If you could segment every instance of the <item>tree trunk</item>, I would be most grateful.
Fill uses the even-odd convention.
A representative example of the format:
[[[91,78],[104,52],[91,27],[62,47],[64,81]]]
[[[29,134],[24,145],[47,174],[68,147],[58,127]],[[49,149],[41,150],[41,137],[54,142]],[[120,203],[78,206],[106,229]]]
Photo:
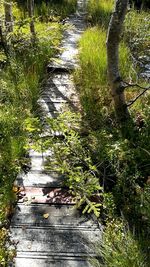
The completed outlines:
[[[33,21],[34,11],[34,0],[28,0],[28,8],[29,16],[31,20],[30,23],[30,31],[32,35],[32,36],[34,40],[36,35],[35,31],[34,20]]]
[[[0,44],[3,49],[5,54],[7,57],[8,59],[9,54],[7,45],[6,40],[3,33],[3,25],[2,27],[3,24],[1,20],[0,21]]]
[[[7,32],[13,32],[13,22],[12,7],[12,3],[4,2],[5,17],[5,21],[6,29]]]
[[[122,31],[123,24],[127,10],[128,0],[116,0],[115,9],[111,17],[111,18],[108,30],[107,39],[107,55],[108,73],[108,77],[111,89],[112,97],[113,97],[116,115],[119,121],[124,121],[130,117],[129,114],[125,99],[124,90],[124,85],[120,75],[119,68],[119,47],[120,39]]]

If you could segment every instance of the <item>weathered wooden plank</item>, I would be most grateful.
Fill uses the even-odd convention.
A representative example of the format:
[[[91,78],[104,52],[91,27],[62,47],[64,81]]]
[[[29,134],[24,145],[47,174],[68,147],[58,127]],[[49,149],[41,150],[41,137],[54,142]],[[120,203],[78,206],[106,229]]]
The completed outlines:
[[[39,98],[38,104],[39,103],[44,113],[45,112],[59,112],[64,108],[65,104],[66,103],[58,102],[52,102],[50,99],[50,97],[48,102],[44,100],[44,101],[41,102]],[[48,97],[47,93],[45,96]]]
[[[93,229],[97,228],[97,224],[93,219],[92,220],[90,215],[85,215],[87,216],[82,215],[74,206],[66,205],[46,205],[42,204],[30,205],[27,206],[23,204],[17,204],[16,209],[12,219],[11,224],[13,226],[29,226],[27,225],[33,226],[37,226],[48,227],[52,227],[75,228],[79,227],[80,228],[87,228],[92,231],[93,231]],[[48,213],[49,217],[46,219],[44,219],[43,215]]]
[[[67,188],[53,188],[46,187],[48,188],[42,187],[37,187],[39,188],[31,187],[26,187],[24,188],[20,188],[19,197],[19,202],[25,202],[40,203],[51,204],[55,203],[62,204],[75,204],[75,202],[72,195],[69,192]]]
[[[69,86],[69,87],[71,90],[72,92],[72,88],[76,87],[75,86],[73,82],[73,77],[70,73],[66,73],[61,72],[57,73],[54,73],[50,75],[49,74],[49,78],[47,80],[46,86],[47,84],[48,86],[52,83],[56,85],[56,86],[59,85],[64,85],[65,87],[65,85]],[[66,93],[65,91],[64,93]]]
[[[55,172],[50,172],[46,173],[41,171],[35,172],[30,171],[29,173],[25,174],[23,173],[18,175],[16,183],[19,185],[17,186],[25,187],[29,187],[27,186],[33,187],[31,186],[40,187],[58,187],[62,186],[64,181],[64,177],[61,175]]]
[[[48,259],[48,257],[45,259],[32,259],[26,257],[24,258],[16,258],[15,261],[15,267],[57,267],[89,267],[91,266],[89,262],[86,260],[78,258],[66,259],[56,258],[58,259],[53,259],[49,257]],[[11,267],[13,267],[13,265],[8,266]]]
[[[51,150],[42,151],[38,151],[31,149],[29,151],[29,157],[33,158],[31,157],[35,158],[33,157],[37,158],[35,157],[39,158],[38,157],[44,158],[47,157],[51,155]]]
[[[17,252],[36,252],[43,253],[41,252],[47,253],[50,255],[56,255],[59,253],[64,253],[65,255],[70,254],[74,256],[77,254],[82,256],[82,254],[87,254],[93,253],[92,245],[101,238],[99,229],[95,229],[94,231],[90,231],[87,229],[60,229],[57,228],[53,229],[49,228],[45,229],[40,228],[19,228],[15,227],[11,229],[11,234],[12,238],[16,244],[17,248]]]

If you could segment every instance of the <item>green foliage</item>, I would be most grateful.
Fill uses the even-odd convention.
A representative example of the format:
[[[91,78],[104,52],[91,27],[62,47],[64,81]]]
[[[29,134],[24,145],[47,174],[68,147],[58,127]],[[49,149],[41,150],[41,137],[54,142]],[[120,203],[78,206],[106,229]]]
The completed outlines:
[[[1,228],[0,231],[0,237],[1,235],[0,244],[0,263],[1,267],[6,267],[7,265],[7,261],[12,260],[15,254],[15,252],[13,250],[9,251],[5,249],[5,244],[8,240],[8,230],[4,229],[6,228]]]
[[[56,51],[57,46],[60,40],[61,32],[61,28],[55,24],[53,26],[53,30],[47,30],[47,36],[45,37],[42,32],[50,27],[50,24],[41,26],[41,23],[37,23],[39,40],[33,46],[30,39],[29,29],[18,27],[13,34],[7,36],[7,40],[9,52],[9,57],[7,58],[7,65],[1,70],[0,75],[1,86],[0,91],[1,98],[0,100],[1,104],[0,119],[1,136],[0,145],[0,175],[1,191],[5,190],[5,186],[9,180],[10,189],[10,193],[7,193],[9,190],[5,191],[9,201],[11,198],[11,187],[14,179],[22,164],[22,160],[21,160],[25,153],[24,147],[26,146],[28,135],[28,129],[25,128],[26,120],[31,116],[31,112],[37,112],[37,99],[39,98],[40,90],[40,84],[44,76],[44,70],[49,59],[53,56]],[[3,218],[5,220],[5,214],[3,213]],[[49,41],[52,36],[53,40]]]
[[[99,216],[101,204],[96,202],[91,199],[95,194],[95,198],[101,195],[101,189],[97,175],[97,169],[93,164],[90,156],[90,152],[88,148],[88,140],[84,137],[83,137],[80,129],[81,119],[80,114],[76,114],[72,112],[65,112],[59,115],[56,119],[49,119],[47,120],[49,127],[47,131],[48,137],[42,138],[42,150],[49,149],[53,152],[47,163],[45,168],[52,170],[57,171],[65,176],[65,183],[70,189],[72,193],[77,201],[77,206],[79,207],[84,204],[87,204],[83,212],[94,212],[96,216]],[[39,147],[41,147],[40,139],[39,141]],[[54,137],[57,133],[58,138]],[[35,144],[37,147],[37,139]]]
[[[55,19],[60,20],[66,18],[69,14],[74,13],[76,10],[77,0],[59,0],[55,1],[51,0],[49,2],[45,3],[45,1],[39,1],[43,3],[36,3],[35,8],[35,12],[36,16],[39,16],[41,20],[48,21],[57,20]]]
[[[41,22],[42,21],[48,22],[53,21],[59,21],[65,18],[70,14],[75,12],[76,10],[77,0],[54,0],[56,1],[51,0],[47,1],[37,0],[35,2],[35,11],[34,9],[35,18],[39,18]],[[22,19],[26,18],[28,14],[27,9],[27,4],[25,1],[21,0],[16,0],[14,4],[14,11],[15,9],[14,15],[18,18],[22,18]],[[17,1],[17,6],[16,4]]]
[[[29,163],[26,157],[26,150],[28,147],[28,142],[30,137],[34,132],[34,128],[37,123],[38,119],[33,118],[39,111],[37,103],[40,94],[42,81],[46,76],[46,65],[58,50],[58,47],[61,39],[63,27],[61,24],[56,23],[41,23],[37,18],[35,22],[36,34],[36,40],[33,44],[29,26],[30,20],[27,18],[23,21],[23,14],[14,2],[13,9],[13,13],[15,21],[14,32],[6,34],[4,28],[3,29],[4,36],[7,53],[0,47],[0,101],[0,183],[0,231],[1,235],[0,248],[0,266],[7,266],[7,262],[11,253],[7,251],[5,246],[7,239],[7,232],[3,227],[7,227],[7,219],[11,215],[13,203],[16,201],[16,196],[12,189],[14,180],[21,168]],[[1,2],[0,11],[3,20],[3,6]],[[3,229],[6,234],[3,235]]]
[[[92,15],[91,20],[93,24],[98,24],[98,12],[102,12],[103,23],[99,20],[99,26],[87,29],[83,35],[79,45],[80,51],[79,57],[80,67],[75,74],[75,80],[78,89],[86,120],[91,128],[88,138],[90,140],[88,146],[90,150],[92,160],[97,168],[98,176],[101,177],[100,184],[103,188],[103,216],[109,220],[104,232],[104,242],[99,244],[100,254],[104,259],[104,263],[97,262],[97,266],[133,266],[148,266],[149,258],[149,231],[150,227],[149,220],[149,214],[150,214],[148,202],[150,201],[149,186],[149,162],[150,148],[149,144],[150,122],[149,104],[150,98],[148,93],[138,100],[131,108],[132,123],[127,123],[123,129],[120,129],[116,121],[113,111],[112,99],[107,81],[106,42],[106,33],[105,29],[108,25],[108,16],[106,16],[108,9],[110,14],[109,4],[106,0],[104,10],[101,7],[104,1],[89,1],[89,8]],[[120,47],[120,70],[122,78],[129,82],[138,82],[147,87],[147,83],[139,78],[137,74],[139,70],[131,60],[133,55],[138,55],[142,56],[146,53],[149,57],[149,44],[148,40],[149,32],[148,14],[142,12],[130,11],[127,15],[123,37]],[[139,92],[139,88],[129,89],[126,93],[127,101],[133,99]],[[112,223],[112,218],[122,218],[122,214],[130,226],[128,230],[124,224]],[[126,131],[126,137],[121,133]]]
[[[139,14],[139,12],[134,10],[129,10],[131,11],[127,14],[125,24],[125,32],[124,36],[125,42],[127,42],[129,45],[132,52],[132,53],[136,59],[144,63],[145,61],[149,62],[149,59],[146,60],[146,57],[150,57],[150,45],[149,41],[150,29],[150,16],[148,12],[141,11]]]
[[[112,100],[107,79],[107,67],[106,44],[106,33],[104,29],[99,27],[94,27],[86,30],[82,37],[80,41],[80,55],[79,53],[80,68],[76,71],[75,76],[75,81],[79,88],[81,102],[83,106],[88,118],[93,122],[93,127],[100,125],[104,123],[104,119],[112,112]],[[121,42],[120,51],[120,63],[121,73],[122,77],[127,80],[132,77],[134,77],[131,61],[129,53],[129,50],[125,44]]]
[[[114,1],[112,0],[96,0],[98,1],[93,0],[89,0],[88,3],[87,10],[88,8],[88,21],[93,25],[97,24],[106,29],[108,28],[108,26],[110,18],[113,8]]]
[[[142,252],[140,247],[138,238],[133,234],[135,233],[131,233],[127,225],[123,222],[115,220],[114,220],[107,224],[107,227],[102,240],[95,249],[99,257],[101,257],[101,260],[94,260],[96,259],[91,260],[92,265],[96,267],[106,266],[107,267],[146,267],[150,266],[146,263],[146,260]]]

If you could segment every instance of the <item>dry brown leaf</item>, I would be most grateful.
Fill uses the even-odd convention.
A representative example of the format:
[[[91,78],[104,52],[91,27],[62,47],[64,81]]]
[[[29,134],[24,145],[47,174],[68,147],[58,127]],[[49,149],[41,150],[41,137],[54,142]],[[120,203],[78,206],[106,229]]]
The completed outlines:
[[[19,192],[18,191],[18,187],[17,186],[13,186],[12,191],[15,193]]]
[[[46,219],[48,219],[49,215],[49,213],[45,213],[47,214],[43,214],[43,217]]]

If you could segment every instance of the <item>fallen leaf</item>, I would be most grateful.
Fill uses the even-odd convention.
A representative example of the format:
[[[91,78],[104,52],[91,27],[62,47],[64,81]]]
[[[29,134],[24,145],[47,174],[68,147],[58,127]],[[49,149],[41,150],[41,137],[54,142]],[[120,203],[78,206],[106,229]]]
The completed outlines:
[[[45,213],[47,214],[43,214],[43,217],[46,219],[48,219],[49,215],[49,213]]]
[[[49,193],[50,198],[53,198],[54,196],[55,195],[53,191]]]
[[[28,197],[24,197],[23,201],[26,202],[28,201]]]
[[[17,186],[13,186],[12,191],[15,193],[19,192],[18,191],[18,187]]]

